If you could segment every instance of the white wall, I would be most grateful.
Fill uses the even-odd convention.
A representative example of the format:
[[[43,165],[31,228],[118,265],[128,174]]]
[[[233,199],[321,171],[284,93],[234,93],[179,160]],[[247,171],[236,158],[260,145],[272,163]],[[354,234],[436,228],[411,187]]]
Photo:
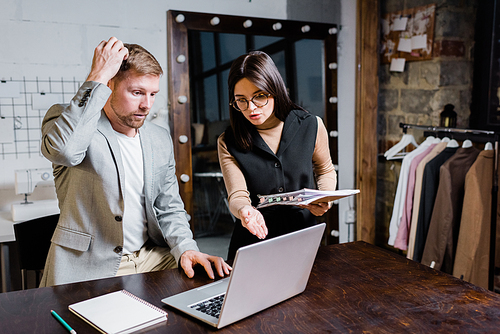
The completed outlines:
[[[338,103],[339,145],[338,189],[354,189],[355,183],[355,94],[356,85],[355,83],[356,75],[356,1],[348,0],[341,0],[340,27],[337,40],[338,48]],[[350,209],[354,207],[356,198],[351,197],[339,201],[339,217],[340,243],[342,243],[355,240],[355,224],[346,224],[346,217]]]

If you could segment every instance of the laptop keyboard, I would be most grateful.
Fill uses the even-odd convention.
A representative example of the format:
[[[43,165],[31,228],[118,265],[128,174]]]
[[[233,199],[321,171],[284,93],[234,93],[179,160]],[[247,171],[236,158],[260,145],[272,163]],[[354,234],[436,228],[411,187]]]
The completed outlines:
[[[189,307],[204,313],[212,316],[216,318],[219,318],[220,313],[223,302],[225,295],[225,293],[222,294],[192,305]]]

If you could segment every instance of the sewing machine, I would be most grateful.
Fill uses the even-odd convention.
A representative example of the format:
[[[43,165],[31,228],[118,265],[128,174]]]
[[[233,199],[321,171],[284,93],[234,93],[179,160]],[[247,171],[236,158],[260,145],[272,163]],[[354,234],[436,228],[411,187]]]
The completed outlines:
[[[28,201],[28,196],[32,194],[37,186],[54,186],[54,178],[51,168],[44,168],[40,169],[35,169],[15,170],[15,193],[18,195],[23,193],[25,197],[24,202],[17,204],[11,204],[12,221],[20,221],[32,219],[48,215],[59,213],[59,210],[57,200],[41,200],[32,202]]]

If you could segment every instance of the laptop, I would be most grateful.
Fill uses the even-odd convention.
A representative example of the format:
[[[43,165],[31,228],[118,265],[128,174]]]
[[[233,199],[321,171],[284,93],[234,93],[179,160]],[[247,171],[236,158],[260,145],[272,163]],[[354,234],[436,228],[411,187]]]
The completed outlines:
[[[237,251],[230,276],[212,283],[165,298],[160,301],[189,315],[217,328],[221,328],[277,304],[304,291],[325,229],[325,222],[317,225],[241,248]]]

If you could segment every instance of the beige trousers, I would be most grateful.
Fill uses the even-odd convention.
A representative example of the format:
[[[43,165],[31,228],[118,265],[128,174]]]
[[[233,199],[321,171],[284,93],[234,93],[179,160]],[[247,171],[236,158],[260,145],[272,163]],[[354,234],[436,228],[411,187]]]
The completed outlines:
[[[177,268],[177,264],[174,257],[170,252],[168,248],[158,246],[146,241],[144,246],[140,250],[135,252],[132,254],[127,254],[122,256],[121,262],[116,276],[128,275],[138,273],[149,272]]]

